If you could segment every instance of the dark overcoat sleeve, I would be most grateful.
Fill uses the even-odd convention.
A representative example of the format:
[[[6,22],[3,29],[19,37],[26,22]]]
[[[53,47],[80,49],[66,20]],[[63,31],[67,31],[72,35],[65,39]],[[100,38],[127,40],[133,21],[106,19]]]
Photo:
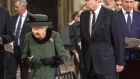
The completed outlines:
[[[2,8],[0,8],[0,16],[3,18],[0,18],[4,21],[1,22],[0,29],[1,27],[0,35],[2,38],[3,42],[1,43],[6,44],[12,42],[14,37],[13,34],[13,27],[12,29],[13,25],[13,24],[10,16],[8,11]]]
[[[125,42],[124,37],[125,39],[125,33],[124,32],[122,23],[119,21],[121,21],[117,13],[115,12],[112,17],[111,28],[111,34],[113,41],[112,40],[113,43],[115,56],[116,64],[120,65],[124,65],[125,64],[124,60],[125,62],[125,53],[123,52],[125,52],[124,48],[125,46]]]

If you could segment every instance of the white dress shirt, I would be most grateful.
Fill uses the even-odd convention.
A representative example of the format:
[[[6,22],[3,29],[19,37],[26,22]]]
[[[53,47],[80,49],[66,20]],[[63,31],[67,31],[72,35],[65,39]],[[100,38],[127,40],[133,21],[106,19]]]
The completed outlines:
[[[122,8],[122,11],[124,15],[126,23],[127,23],[127,19],[128,15],[126,11]],[[133,16],[133,8],[130,12],[131,22],[132,24]]]
[[[27,9],[23,15],[22,13],[22,19],[21,26],[19,34],[19,36],[20,37],[21,30],[23,26],[25,19],[27,15]],[[20,16],[19,14],[16,24],[15,32],[16,34],[18,24],[20,17]],[[18,45],[20,45],[20,39],[19,37],[18,39]]]
[[[90,16],[89,25],[89,31],[91,37],[92,31],[92,26],[93,14],[94,13],[90,12]],[[94,11],[95,15],[95,24],[97,19],[97,18],[100,11],[102,5],[100,4],[98,8]]]

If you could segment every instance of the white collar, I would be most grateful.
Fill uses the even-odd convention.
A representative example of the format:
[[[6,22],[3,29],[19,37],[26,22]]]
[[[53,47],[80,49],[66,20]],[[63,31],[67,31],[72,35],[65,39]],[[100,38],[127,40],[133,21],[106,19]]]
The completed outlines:
[[[26,17],[27,13],[27,9],[22,15],[22,17]]]
[[[122,10],[123,14],[124,14],[128,13],[122,8]],[[130,14],[133,14],[133,8],[130,12]]]
[[[102,5],[100,3],[99,6],[95,11],[94,10],[95,14],[99,14],[100,10]]]

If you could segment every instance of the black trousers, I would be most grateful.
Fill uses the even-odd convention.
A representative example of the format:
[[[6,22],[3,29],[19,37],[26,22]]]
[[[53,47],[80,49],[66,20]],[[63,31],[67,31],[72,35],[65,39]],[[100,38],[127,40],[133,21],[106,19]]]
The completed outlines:
[[[0,52],[0,79],[4,79],[4,53],[2,52]]]
[[[0,79],[4,79],[4,48],[1,44],[0,47]]]
[[[11,65],[8,72],[7,77],[7,79],[16,79],[17,69],[19,65],[20,67],[20,73],[21,79],[27,79],[28,72],[28,68],[24,67],[23,63],[22,63],[20,50],[19,46],[14,47],[15,49],[14,50],[14,54],[11,54],[11,61],[10,65]]]
[[[104,79],[106,78],[102,75],[96,73],[94,69],[92,61],[91,60],[89,72],[87,74],[86,79]]]

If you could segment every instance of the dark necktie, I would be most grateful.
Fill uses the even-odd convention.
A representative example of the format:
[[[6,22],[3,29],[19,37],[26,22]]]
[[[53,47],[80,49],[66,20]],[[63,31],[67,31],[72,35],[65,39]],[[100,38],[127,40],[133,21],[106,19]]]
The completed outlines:
[[[91,12],[93,13],[92,24],[91,32],[91,36],[92,38],[94,28],[95,22],[95,12]]]
[[[130,34],[131,26],[131,21],[130,12],[127,12],[128,15],[127,20],[127,24],[129,32]]]
[[[91,12],[93,13],[92,24],[92,30],[93,32],[95,21],[95,12]]]
[[[22,19],[22,15],[20,15],[20,18],[17,26],[15,38],[15,43],[14,41],[15,45],[18,45],[18,40],[21,27]]]

